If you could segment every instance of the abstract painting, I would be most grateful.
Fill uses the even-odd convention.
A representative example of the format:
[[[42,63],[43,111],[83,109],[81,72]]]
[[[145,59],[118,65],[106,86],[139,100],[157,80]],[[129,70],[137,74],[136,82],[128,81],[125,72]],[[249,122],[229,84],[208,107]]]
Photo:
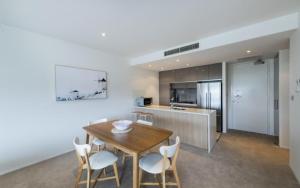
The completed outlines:
[[[98,99],[102,99],[107,97],[107,76],[106,72],[102,71],[79,68],[59,65],[55,65],[55,70],[56,94],[56,101],[72,101],[79,100]]]

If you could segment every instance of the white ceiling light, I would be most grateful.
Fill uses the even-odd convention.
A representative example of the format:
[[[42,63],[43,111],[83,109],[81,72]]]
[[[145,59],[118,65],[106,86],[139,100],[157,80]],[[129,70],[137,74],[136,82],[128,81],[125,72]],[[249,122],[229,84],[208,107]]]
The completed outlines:
[[[100,33],[99,32],[98,37],[106,37],[108,35],[104,32]]]
[[[251,54],[253,52],[251,50],[247,50],[246,52],[247,54]]]

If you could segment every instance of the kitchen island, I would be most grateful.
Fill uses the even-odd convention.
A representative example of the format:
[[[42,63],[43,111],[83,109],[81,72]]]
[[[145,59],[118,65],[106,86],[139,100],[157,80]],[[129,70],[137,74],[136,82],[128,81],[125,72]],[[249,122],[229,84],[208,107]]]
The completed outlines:
[[[139,107],[135,107],[135,110],[138,111],[153,114],[154,127],[155,126],[173,131],[173,134],[171,138],[175,138],[176,136],[180,136],[181,142],[204,149],[205,149],[209,152],[211,151],[216,142],[217,137],[216,132],[216,111],[214,110],[203,109],[193,108],[183,108],[173,109],[168,106],[156,105],[150,105],[152,106]]]

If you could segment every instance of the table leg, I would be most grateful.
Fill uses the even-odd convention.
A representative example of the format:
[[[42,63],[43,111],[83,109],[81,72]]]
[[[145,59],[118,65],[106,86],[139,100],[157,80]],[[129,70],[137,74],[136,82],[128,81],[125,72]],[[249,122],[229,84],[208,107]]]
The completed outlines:
[[[89,143],[90,136],[87,132],[86,137],[86,144],[90,144]]]
[[[139,188],[139,159],[138,154],[134,153],[133,156],[133,188]]]

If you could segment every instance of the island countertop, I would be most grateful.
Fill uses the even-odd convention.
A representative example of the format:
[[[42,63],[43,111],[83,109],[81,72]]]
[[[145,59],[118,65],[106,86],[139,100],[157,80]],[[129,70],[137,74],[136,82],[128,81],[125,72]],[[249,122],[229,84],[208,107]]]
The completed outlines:
[[[184,110],[173,109],[169,107],[171,106],[155,105],[149,105],[151,106],[137,107],[135,108],[138,109],[149,109],[153,110],[166,111],[182,113],[188,113],[204,115],[209,115],[217,111],[213,110],[207,109],[191,108],[188,108],[184,107]]]
[[[200,148],[207,149],[209,153],[215,144],[216,142],[216,110],[193,108],[184,108],[184,110],[173,109],[169,106],[157,105],[149,105],[151,106],[139,107],[135,107],[135,111],[138,112],[150,113],[152,114],[151,118],[153,122],[153,126],[169,130],[173,132],[171,139],[175,139],[176,136],[180,136],[182,143],[189,144]]]

